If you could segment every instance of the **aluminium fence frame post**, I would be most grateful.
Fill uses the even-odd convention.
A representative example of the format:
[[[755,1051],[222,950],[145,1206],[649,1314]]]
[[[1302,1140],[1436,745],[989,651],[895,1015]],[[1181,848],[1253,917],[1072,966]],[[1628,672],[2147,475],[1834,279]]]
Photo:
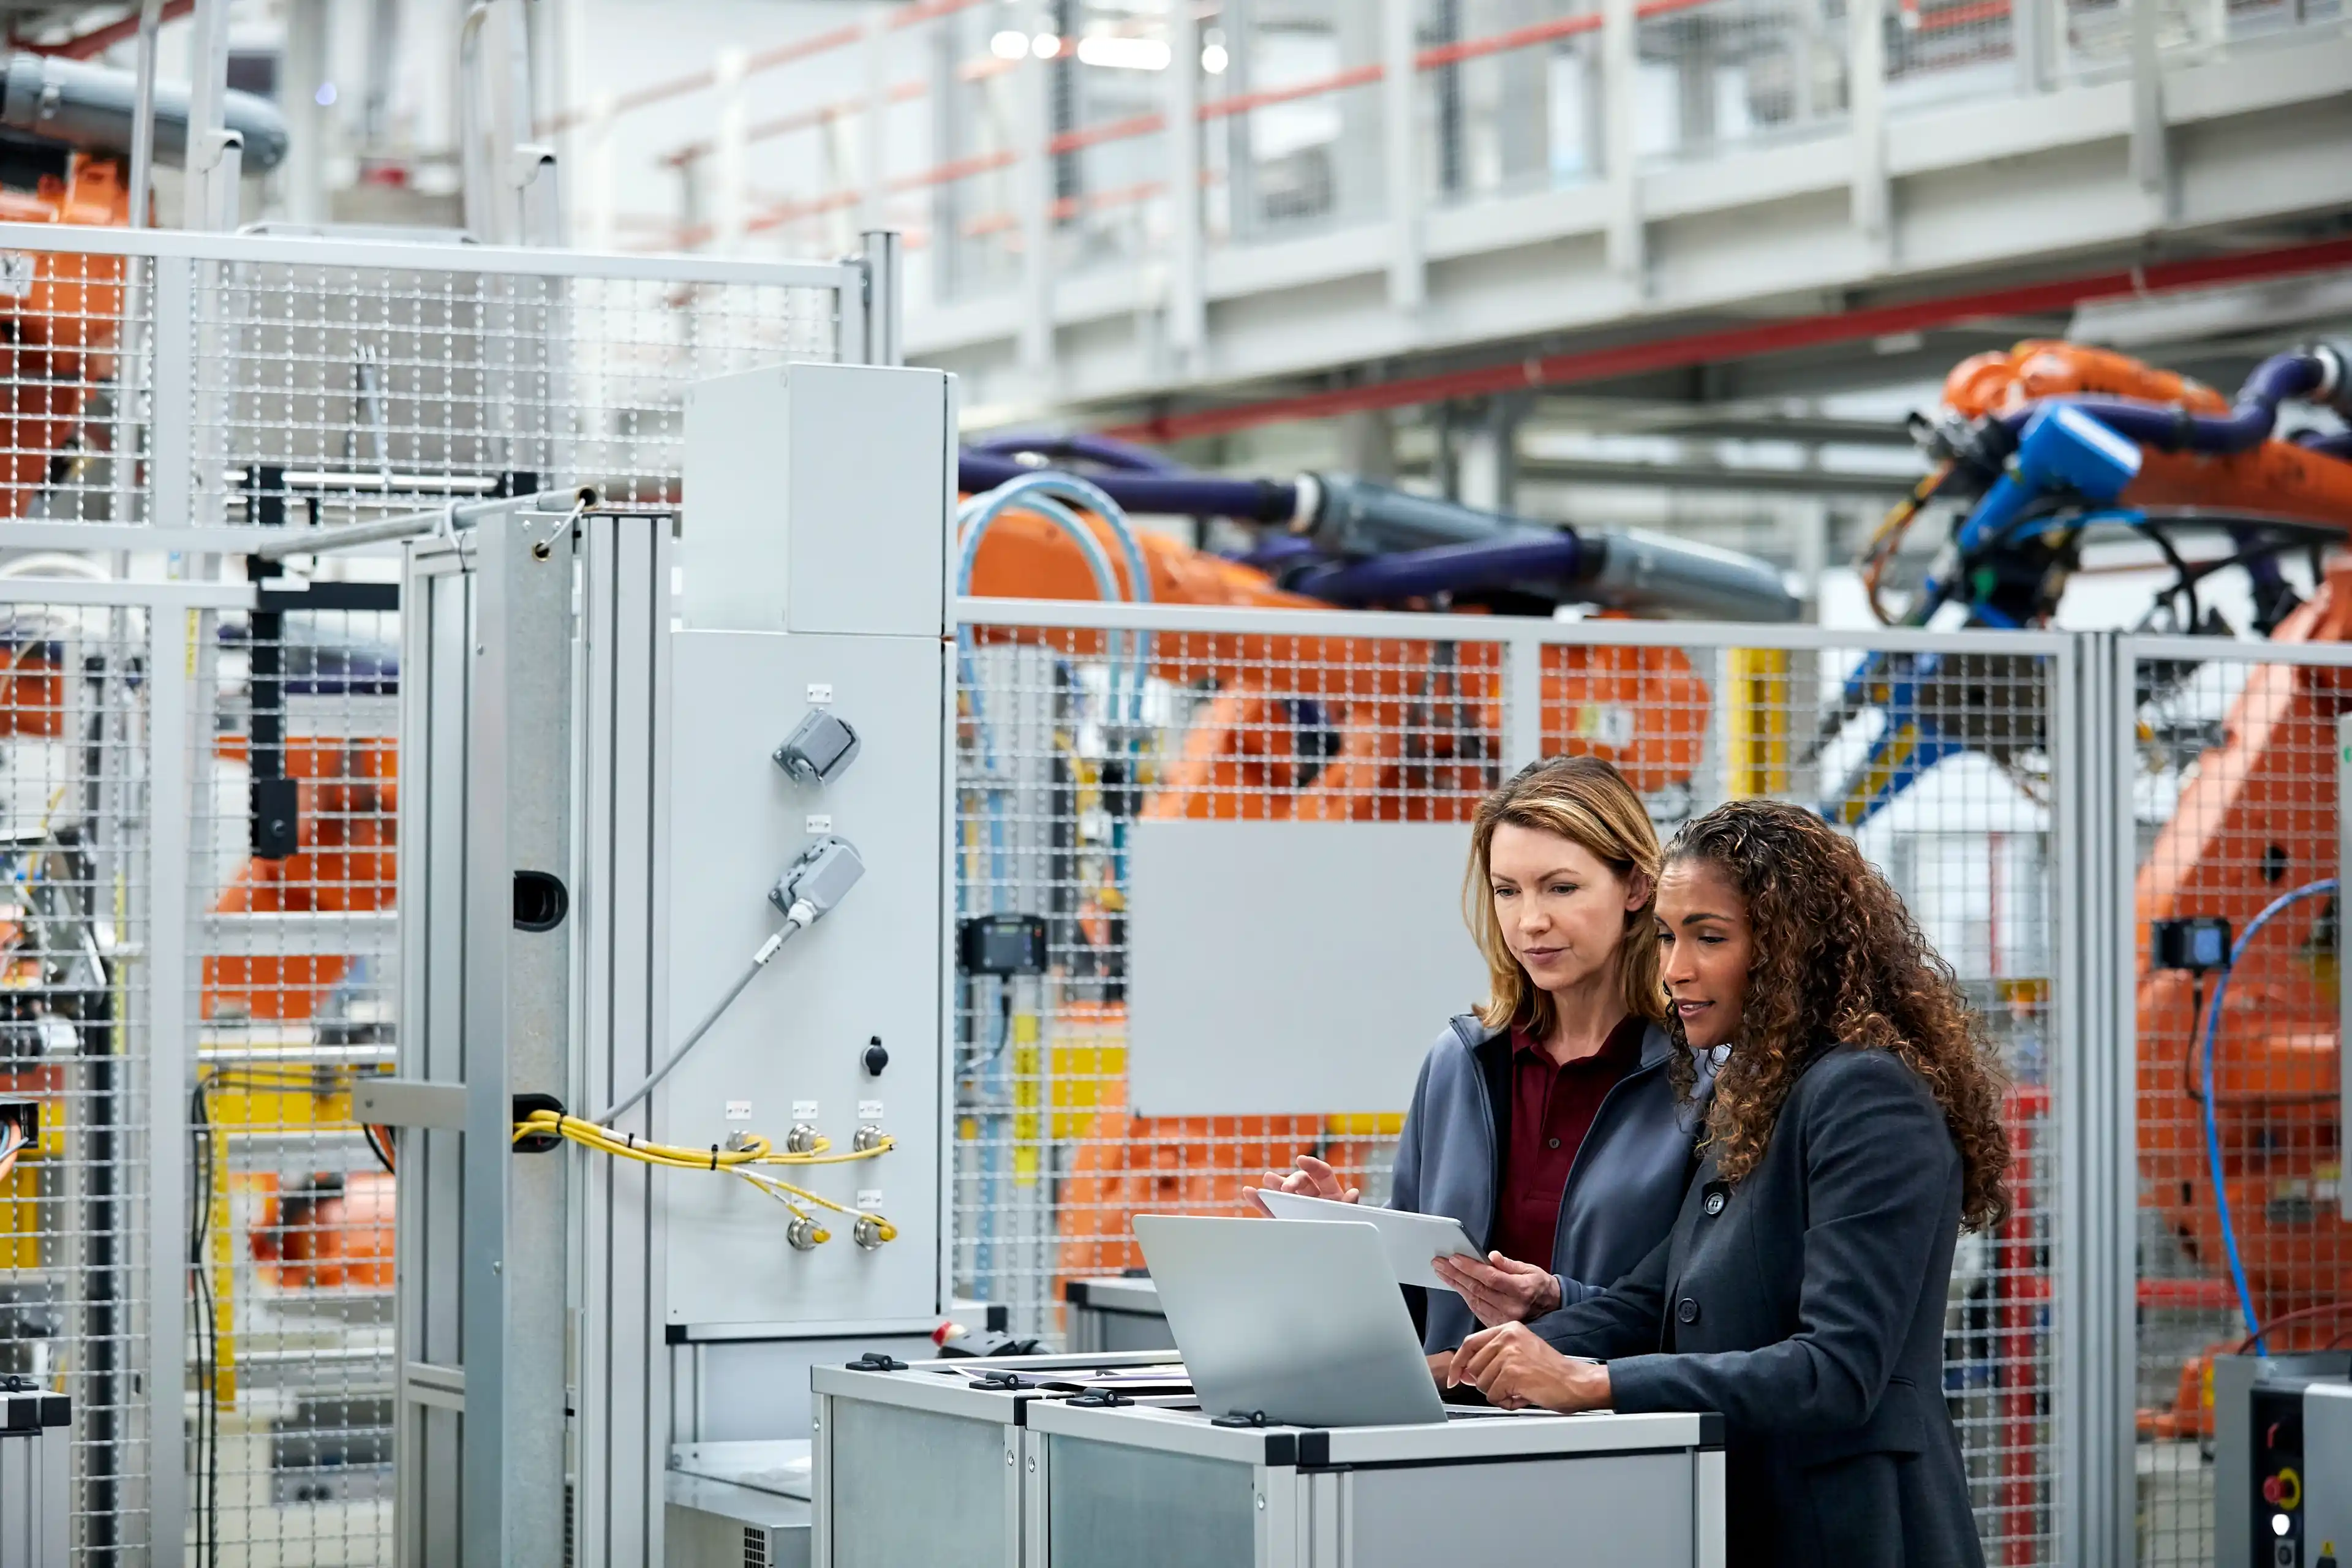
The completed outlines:
[[[2128,788],[2132,710],[2128,658],[2114,632],[2074,634],[2062,666],[2051,730],[2060,984],[2055,987],[2053,1072],[2061,1173],[2054,1320],[2060,1560],[2088,1564],[2129,1562],[2133,1535],[2132,1306],[2136,1129],[2130,994],[2132,844]]]

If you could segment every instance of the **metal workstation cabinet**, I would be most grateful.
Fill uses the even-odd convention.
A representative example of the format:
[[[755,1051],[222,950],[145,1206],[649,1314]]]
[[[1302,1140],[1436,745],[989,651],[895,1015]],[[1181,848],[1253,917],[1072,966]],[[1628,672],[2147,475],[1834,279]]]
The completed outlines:
[[[1580,1561],[1674,1568],[1720,1568],[1725,1560],[1723,1423],[1714,1415],[1483,1415],[1420,1425],[1325,1429],[1222,1425],[1195,1408],[1084,1408],[1058,1401],[1032,1406],[1027,1424],[1039,1471],[1029,1568],[1070,1568],[1117,1562],[1175,1568],[1418,1568],[1460,1557],[1468,1541],[1481,1562],[1559,1562],[1572,1542]]]
[[[812,1500],[814,1515],[813,1568],[898,1568],[919,1563],[934,1568],[1013,1568],[1033,1562],[1041,1462],[1029,1428],[1034,1409],[1068,1397],[1087,1373],[1168,1364],[1168,1352],[898,1363],[873,1357],[861,1365],[817,1365],[812,1369]]]

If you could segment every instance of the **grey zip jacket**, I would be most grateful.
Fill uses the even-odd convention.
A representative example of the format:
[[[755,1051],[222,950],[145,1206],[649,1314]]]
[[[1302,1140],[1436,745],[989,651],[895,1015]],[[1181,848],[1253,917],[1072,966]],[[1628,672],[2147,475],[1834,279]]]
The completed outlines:
[[[1645,1033],[1639,1065],[1609,1090],[1571,1166],[1560,1205],[1551,1260],[1565,1306],[1600,1294],[1647,1256],[1672,1228],[1696,1163],[1694,1144],[1712,1077],[1703,1058],[1695,1103],[1677,1103],[1665,1068],[1675,1044],[1662,1026],[1653,1024]],[[1490,1248],[1510,1109],[1511,1042],[1509,1029],[1487,1029],[1474,1014],[1455,1016],[1424,1059],[1398,1147],[1389,1207],[1455,1217],[1478,1247]],[[1480,1327],[1464,1299],[1453,1291],[1404,1288],[1428,1353],[1454,1349]]]

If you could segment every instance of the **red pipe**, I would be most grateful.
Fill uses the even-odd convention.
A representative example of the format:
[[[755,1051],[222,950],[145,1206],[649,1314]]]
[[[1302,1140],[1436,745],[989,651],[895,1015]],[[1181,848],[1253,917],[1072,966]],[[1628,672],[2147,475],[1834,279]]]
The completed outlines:
[[[2063,279],[1996,289],[1705,331],[1594,350],[1530,357],[1509,363],[1171,416],[1106,427],[1102,433],[1118,439],[1162,443],[1280,424],[1676,369],[2008,316],[2049,313],[2090,300],[2352,266],[2352,240],[2339,239]]]

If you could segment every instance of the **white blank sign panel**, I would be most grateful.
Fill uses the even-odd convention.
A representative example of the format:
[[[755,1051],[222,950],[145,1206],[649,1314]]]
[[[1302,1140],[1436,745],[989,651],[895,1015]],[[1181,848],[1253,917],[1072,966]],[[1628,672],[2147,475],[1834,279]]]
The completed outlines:
[[[1461,893],[1469,842],[1468,824],[1173,821],[1141,820],[1133,825],[1129,923],[1130,1103],[1139,1115],[1320,1114],[1404,1110],[1422,1058],[1447,1019],[1485,998],[1486,967],[1462,919]]]

